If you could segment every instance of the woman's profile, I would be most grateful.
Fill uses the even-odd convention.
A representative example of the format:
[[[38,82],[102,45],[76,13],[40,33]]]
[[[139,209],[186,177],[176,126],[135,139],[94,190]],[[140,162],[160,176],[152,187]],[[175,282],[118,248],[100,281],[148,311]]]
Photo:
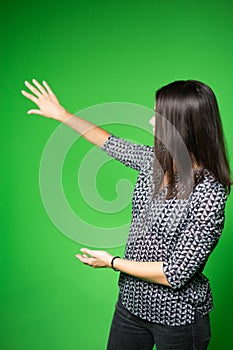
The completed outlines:
[[[102,267],[111,268],[120,273],[118,282],[119,291],[108,339],[107,350],[151,350],[155,344],[157,350],[207,350],[212,335],[209,315],[214,306],[209,280],[203,273],[207,260],[219,241],[224,226],[225,214],[225,205],[232,186],[229,163],[226,150],[221,119],[216,97],[212,89],[201,81],[193,80],[180,80],[174,81],[158,89],[155,96],[155,115],[149,120],[154,132],[154,146],[132,143],[99,127],[94,124],[67,111],[60,103],[49,85],[44,80],[42,85],[33,78],[33,84],[24,82],[31,93],[22,90],[22,94],[36,104],[40,108],[30,110],[27,114],[36,114],[57,120],[72,128],[90,142],[99,147],[111,157],[138,171],[138,175],[132,199],[132,215],[130,229],[123,258],[112,255],[106,251],[81,248],[82,253],[75,256],[84,264],[97,268]]]

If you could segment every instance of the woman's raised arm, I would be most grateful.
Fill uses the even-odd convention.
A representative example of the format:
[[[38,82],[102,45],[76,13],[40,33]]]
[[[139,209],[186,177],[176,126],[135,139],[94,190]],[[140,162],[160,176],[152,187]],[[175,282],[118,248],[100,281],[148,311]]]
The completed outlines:
[[[37,114],[45,117],[54,119],[59,121],[74,129],[74,130],[80,134],[88,141],[100,147],[103,145],[110,135],[110,133],[94,124],[80,117],[78,117],[67,111],[60,103],[52,90],[47,83],[43,80],[43,86],[35,79],[31,80],[35,84],[33,85],[26,81],[25,84],[28,88],[33,94],[29,93],[24,90],[21,91],[23,95],[35,103],[40,109],[32,109],[27,112],[29,114]]]

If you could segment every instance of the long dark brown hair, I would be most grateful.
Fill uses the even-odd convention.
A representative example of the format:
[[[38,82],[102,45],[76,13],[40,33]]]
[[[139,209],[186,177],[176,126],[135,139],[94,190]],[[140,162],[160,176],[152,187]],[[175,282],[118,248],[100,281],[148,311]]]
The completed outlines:
[[[193,161],[197,163],[200,169],[199,175],[206,169],[221,183],[229,195],[232,183],[229,164],[223,132],[222,124],[216,97],[211,88],[202,82],[195,80],[178,80],[160,88],[156,91],[155,98],[156,111],[155,116],[155,129],[154,150],[156,159],[159,161],[164,173],[167,172],[168,180],[168,185],[167,198],[172,198],[177,195],[178,188],[175,190],[175,169],[178,169],[179,174],[183,172],[180,181],[187,190],[192,184],[196,185],[199,182],[202,176],[194,176]]]

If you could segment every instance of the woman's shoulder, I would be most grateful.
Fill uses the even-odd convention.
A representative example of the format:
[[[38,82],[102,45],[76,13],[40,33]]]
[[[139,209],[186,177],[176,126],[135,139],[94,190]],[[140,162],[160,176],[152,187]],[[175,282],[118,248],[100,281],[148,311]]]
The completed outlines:
[[[193,174],[197,177],[196,178],[200,177],[192,192],[191,199],[194,202],[198,202],[200,203],[201,201],[212,202],[210,201],[225,203],[227,198],[227,193],[225,188],[208,169],[205,169],[200,172],[199,171]]]
[[[205,169],[194,171],[194,176],[196,179],[200,178],[200,181],[197,181],[197,185],[195,186],[194,190],[199,191],[203,191],[203,190],[207,191],[211,191],[215,190],[224,193],[226,193],[226,189],[224,187],[218,180],[209,170],[205,168]]]

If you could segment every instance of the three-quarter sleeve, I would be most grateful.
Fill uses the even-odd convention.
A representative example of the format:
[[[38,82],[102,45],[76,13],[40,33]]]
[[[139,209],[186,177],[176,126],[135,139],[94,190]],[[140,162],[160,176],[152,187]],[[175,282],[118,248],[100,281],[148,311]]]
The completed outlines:
[[[147,160],[151,160],[154,154],[153,151],[153,147],[147,145],[137,144],[131,142],[117,136],[111,134],[105,142],[100,148],[105,151],[110,156],[114,158],[119,161],[125,165],[137,170],[140,171],[144,165]]]
[[[210,254],[215,247],[221,235],[224,225],[224,212],[226,200],[226,193],[224,188],[219,182],[212,182],[208,184],[199,184],[194,191],[189,210],[188,221],[183,231],[181,232],[174,250],[170,257],[165,261],[163,261],[163,271],[168,281],[173,289],[181,288],[183,286],[191,279],[198,270],[203,268]]]

